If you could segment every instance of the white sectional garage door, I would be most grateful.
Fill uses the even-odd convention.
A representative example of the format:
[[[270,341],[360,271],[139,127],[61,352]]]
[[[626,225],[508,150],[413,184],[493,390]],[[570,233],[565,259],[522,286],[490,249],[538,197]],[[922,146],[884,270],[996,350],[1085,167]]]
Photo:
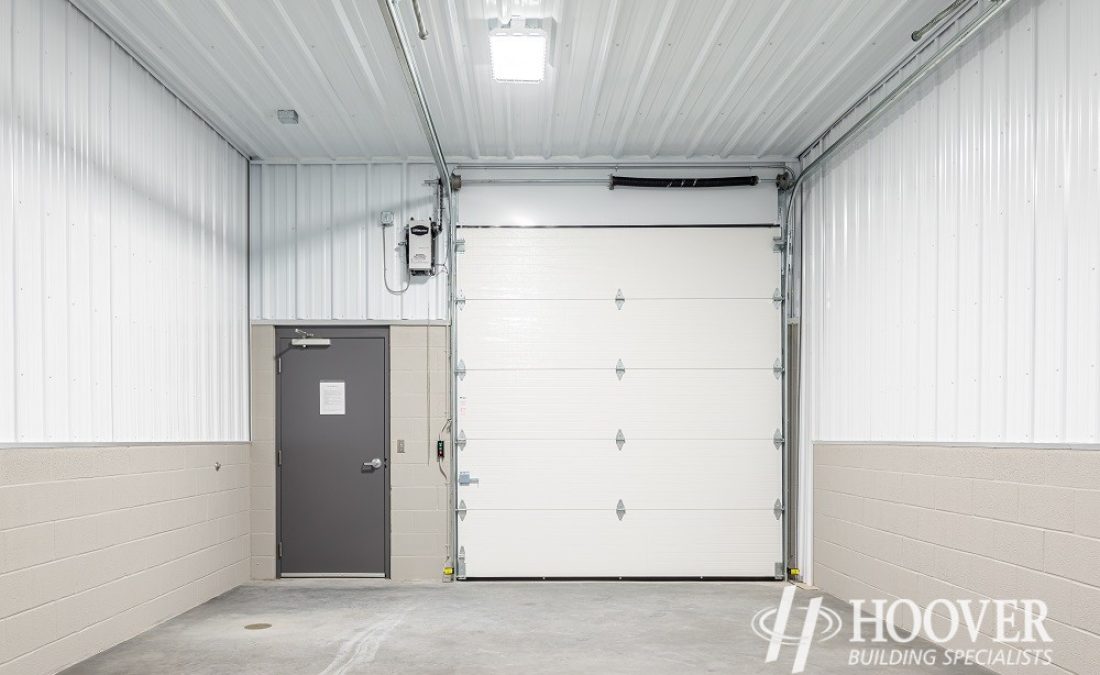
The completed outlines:
[[[781,423],[781,384],[772,369],[781,352],[781,312],[772,298],[779,285],[779,256],[772,249],[773,227],[576,228],[463,228],[458,287],[465,299],[457,315],[458,357],[464,370],[458,382],[459,484],[461,569],[466,577],[772,577],[781,558],[782,529],[774,508],[781,491],[781,455],[772,440]]]

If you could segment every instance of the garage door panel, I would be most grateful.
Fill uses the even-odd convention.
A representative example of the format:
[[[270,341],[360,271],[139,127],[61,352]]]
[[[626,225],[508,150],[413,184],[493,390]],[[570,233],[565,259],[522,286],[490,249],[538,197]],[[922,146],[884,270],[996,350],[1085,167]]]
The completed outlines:
[[[470,371],[458,383],[460,430],[470,439],[588,439],[613,438],[620,428],[628,439],[771,439],[781,419],[780,384],[770,368],[766,370],[646,370],[628,368],[620,382],[614,370],[508,371]]]
[[[459,488],[459,495],[468,509],[612,509],[620,498],[631,508],[662,509],[771,509],[780,492],[775,478],[781,470],[781,455],[771,441],[667,440],[630,440],[620,450],[612,438],[602,441],[521,441],[483,440],[469,441],[462,451],[462,464],[479,482]]]
[[[659,577],[663,576],[738,577],[773,577],[776,562],[781,560],[781,534],[772,511],[724,510],[633,510],[628,507],[621,522],[612,510],[534,511],[509,510],[469,512],[458,525],[467,577],[536,577],[615,576]]]
[[[474,480],[456,488],[464,509],[457,528],[466,577],[773,577],[782,555],[782,526],[772,509],[781,492],[782,456],[772,439],[782,423],[782,384],[772,368],[782,349],[782,313],[771,298],[780,283],[780,258],[772,248],[776,229],[659,228],[462,229],[467,248],[461,259],[458,286],[466,301],[456,316],[458,357],[466,370],[457,383],[456,431],[466,440],[458,455],[458,468]],[[621,520],[615,512],[620,499],[626,510]],[[625,300],[619,307],[614,300],[620,289]],[[625,444],[615,443],[621,429]],[[626,371],[615,373],[620,359]]]
[[[780,309],[769,299],[631,300],[618,309],[612,300],[564,300],[539,302],[524,300],[469,300],[459,317],[463,340],[459,344],[459,355],[467,369],[611,368],[620,359],[629,366],[645,368],[770,368],[780,355],[781,335]]]
[[[474,229],[464,228],[460,235],[465,241],[459,289],[467,299],[589,299],[612,300],[620,288],[626,298],[771,298],[779,283],[779,256],[771,247],[778,228],[692,228]]]

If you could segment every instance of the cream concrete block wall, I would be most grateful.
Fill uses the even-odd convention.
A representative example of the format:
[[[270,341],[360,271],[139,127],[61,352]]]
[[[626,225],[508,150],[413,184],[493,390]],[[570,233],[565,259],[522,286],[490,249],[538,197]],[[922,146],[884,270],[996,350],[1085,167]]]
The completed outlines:
[[[0,673],[22,675],[53,672],[91,656],[233,588],[248,579],[249,444],[240,444],[0,448]]]
[[[449,429],[443,430],[449,416],[450,395],[448,326],[398,326],[394,325],[390,333],[391,365],[391,448],[390,453],[391,507],[391,576],[395,579],[440,580],[449,555],[450,539],[449,498],[450,454],[453,450]],[[447,455],[441,467],[436,461],[436,442],[443,431]]]
[[[1041,599],[1050,606],[1046,625],[1053,639],[1054,665],[1036,669],[1045,673],[1094,673],[1100,654],[1100,450],[1064,448],[816,444],[814,450],[814,584],[840,598],[910,598],[925,607],[934,598]],[[994,645],[991,625],[985,625],[982,648]],[[1033,671],[1008,667],[999,671],[1013,674]],[[968,648],[974,645],[959,643],[949,647]]]
[[[251,579],[275,579],[276,565],[275,493],[276,463],[275,447],[276,391],[275,352],[276,346],[275,327],[270,325],[254,325],[251,329],[251,426],[252,434],[250,484],[251,552]]]

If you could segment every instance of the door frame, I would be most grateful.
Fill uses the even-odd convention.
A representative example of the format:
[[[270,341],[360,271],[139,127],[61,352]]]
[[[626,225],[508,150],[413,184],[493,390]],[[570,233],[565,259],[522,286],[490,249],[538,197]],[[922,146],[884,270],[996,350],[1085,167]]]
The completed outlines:
[[[391,578],[391,467],[391,374],[390,335],[389,326],[335,326],[294,324],[289,326],[275,325],[275,380],[275,439],[276,461],[275,491],[276,495],[275,512],[275,578],[295,578],[283,575],[280,545],[282,541],[282,501],[283,497],[281,456],[282,446],[282,423],[281,406],[282,392],[280,360],[287,350],[280,351],[281,339],[296,337],[296,330],[306,331],[317,337],[334,339],[349,338],[381,339],[383,343],[384,359],[384,442],[383,459],[386,468],[384,486],[384,558],[385,562],[383,578]],[[309,575],[313,577],[372,577],[379,578],[377,574],[334,573],[323,575]]]

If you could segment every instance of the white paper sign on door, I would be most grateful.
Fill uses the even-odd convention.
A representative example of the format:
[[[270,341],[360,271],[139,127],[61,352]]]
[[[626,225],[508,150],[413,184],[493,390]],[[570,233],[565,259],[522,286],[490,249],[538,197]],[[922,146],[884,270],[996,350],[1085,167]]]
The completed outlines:
[[[331,381],[320,381],[319,386],[319,409],[320,415],[345,415],[345,381]]]

